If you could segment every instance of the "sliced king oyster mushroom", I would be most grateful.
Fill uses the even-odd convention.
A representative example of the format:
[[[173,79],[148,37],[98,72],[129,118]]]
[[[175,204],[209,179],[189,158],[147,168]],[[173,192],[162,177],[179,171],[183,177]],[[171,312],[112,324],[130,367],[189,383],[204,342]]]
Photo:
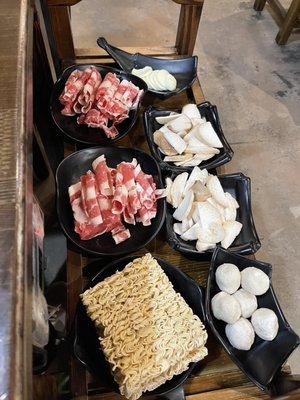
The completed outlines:
[[[224,215],[225,221],[235,221],[237,216],[237,213],[236,208],[232,207],[226,207],[228,208],[224,208]]]
[[[202,252],[206,251],[210,249],[212,249],[217,245],[214,243],[207,243],[201,242],[199,239],[196,243],[196,248],[198,252]]]
[[[186,142],[177,134],[170,130],[164,126],[164,127],[160,128],[163,133],[164,137],[171,146],[176,150],[178,154],[182,154],[185,150],[187,146]]]
[[[217,154],[220,152],[219,150],[209,146],[205,144],[193,136],[188,140],[186,149],[185,150],[186,153],[195,153],[193,154],[202,153],[213,154]]]
[[[223,145],[213,127],[211,123],[209,122],[205,122],[205,123],[198,125],[198,137],[205,143],[210,146],[218,148],[222,148],[224,146]]]
[[[202,182],[199,181],[195,182],[191,189],[192,190],[194,191],[195,199],[198,202],[204,202],[208,199],[211,198],[211,194],[207,187],[202,183]]]
[[[173,224],[173,229],[176,234],[181,235],[183,234],[182,227],[182,223],[177,223],[179,222]]]
[[[198,108],[196,104],[186,104],[182,109],[182,113],[189,117],[191,121],[193,126],[206,122],[206,120],[202,118]]]
[[[239,205],[235,198],[228,192],[225,192],[225,195],[228,200],[229,204],[229,207],[239,208]]]
[[[181,239],[187,241],[197,240],[198,238],[198,231],[200,228],[199,223],[195,223],[194,225],[181,235]]]
[[[205,229],[201,228],[198,229],[198,238],[201,242],[212,243],[218,243],[222,241],[224,239],[225,235],[225,231],[223,227],[222,228],[222,223],[213,223],[209,226],[210,227]]]
[[[172,203],[171,192],[171,188],[173,184],[173,180],[172,182],[171,178],[167,177],[165,181],[166,185],[166,198],[168,203]]]
[[[217,208],[220,213],[222,221],[223,222],[225,222],[226,218],[225,217],[225,212],[226,208],[225,208],[218,203],[214,198],[211,197],[206,200],[211,204],[216,208]]]
[[[181,114],[178,116],[173,120],[168,123],[167,126],[169,129],[176,133],[178,133],[182,131],[190,130],[192,128],[192,124],[190,120],[186,115],[182,114]]]
[[[201,226],[203,229],[209,228],[212,223],[222,223],[220,212],[212,205],[209,202],[205,201],[206,202],[198,203],[198,213],[200,218]]]
[[[185,167],[192,166],[198,166],[204,160],[203,156],[198,154],[194,154],[194,155],[190,160],[183,162],[182,161],[180,165]],[[177,163],[174,164],[177,165]],[[212,158],[212,155],[211,156]]]
[[[205,170],[201,170],[199,167],[195,166],[190,174],[185,186],[185,190],[189,190],[194,184],[197,181],[201,181],[202,178],[203,180],[203,171],[204,171],[208,172]]]
[[[178,155],[168,156],[164,157],[164,161],[169,162],[177,162],[186,161],[192,158],[193,157],[189,154],[180,154],[182,155]]]
[[[169,115],[157,117],[155,119],[159,124],[164,125],[168,123],[177,118],[180,114],[176,112],[171,112]]]
[[[174,218],[179,221],[183,221],[189,213],[191,209],[193,201],[194,195],[192,191],[188,191],[185,195],[184,198],[178,207],[173,214],[173,218]]]
[[[169,143],[165,138],[162,131],[160,130],[154,132],[153,137],[155,144],[162,150],[163,154],[169,155],[169,156],[178,154],[177,153],[177,152]]]
[[[192,220],[185,218],[182,222],[182,231],[183,233],[187,231],[187,230],[193,226],[194,222]]]
[[[188,173],[184,172],[176,177],[171,187],[171,199],[172,199],[171,203],[175,208],[179,206],[179,205],[182,200],[185,185],[188,177]]]
[[[217,176],[213,175],[209,175],[208,179],[206,184],[213,197],[218,203],[224,207],[226,207],[230,204],[228,204],[228,200],[226,196],[219,180]]]
[[[181,166],[185,164],[185,163],[193,158],[193,155],[191,154],[184,154],[185,159],[181,161],[177,161],[173,163],[177,166]]]
[[[242,224],[240,222],[236,221],[227,221],[223,223],[223,227],[225,231],[225,236],[224,238],[221,242],[222,247],[224,247],[226,249],[233,243],[235,239],[239,234],[242,228]]]
[[[187,214],[187,218],[188,220],[193,219],[193,215],[195,211],[197,208],[197,201],[195,201],[195,192],[194,195],[194,201],[193,201],[191,209],[188,215]]]

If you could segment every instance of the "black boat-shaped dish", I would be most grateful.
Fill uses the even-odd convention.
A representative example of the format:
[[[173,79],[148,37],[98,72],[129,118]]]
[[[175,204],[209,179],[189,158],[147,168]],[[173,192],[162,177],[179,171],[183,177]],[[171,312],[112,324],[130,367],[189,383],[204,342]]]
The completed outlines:
[[[77,123],[77,119],[78,115],[74,116],[67,116],[60,114],[63,107],[59,100],[59,97],[63,90],[66,82],[70,74],[76,69],[83,70],[90,66],[90,64],[82,64],[80,65],[73,65],[64,70],[62,74],[54,85],[51,96],[50,103],[50,109],[52,117],[56,125],[59,129],[69,140],[88,145],[99,145],[103,146],[110,145],[124,137],[132,128],[135,124],[143,95],[142,95],[136,108],[129,111],[129,116],[123,122],[116,126],[119,133],[115,138],[107,138],[103,130],[99,128],[91,128],[86,125]],[[135,85],[144,90],[144,94],[148,89],[146,83],[138,77],[135,76],[120,70],[95,64],[94,65],[100,73],[102,78],[103,79],[108,72],[115,73],[120,80],[126,80],[130,81]]]
[[[259,249],[261,245],[254,223],[251,206],[251,182],[249,177],[247,177],[241,173],[234,173],[232,174],[222,175],[218,177],[225,192],[229,192],[237,201],[239,205],[237,212],[237,221],[243,224],[241,231],[229,248],[231,252],[244,255],[253,254]],[[211,249],[204,252],[198,252],[196,248],[196,241],[184,241],[174,232],[173,227],[174,222],[176,222],[172,215],[175,210],[170,204],[167,205],[166,220],[166,229],[167,241],[172,248],[188,256],[201,259],[212,255],[214,249]],[[173,174],[171,177],[173,181],[177,174]]]
[[[87,315],[84,307],[79,300],[75,317],[74,336],[74,343],[73,347],[75,356],[84,366],[89,372],[95,376],[100,376],[105,386],[118,393],[118,388],[111,374],[109,366],[99,345],[99,341],[97,333],[93,323]],[[158,262],[166,274],[173,285],[175,290],[180,294],[198,317],[205,323],[204,300],[204,290],[192,279],[179,269],[166,261],[157,258]],[[175,376],[160,387],[149,393],[149,395],[162,396],[168,399],[175,398],[170,396],[176,391],[176,400],[184,399],[182,387],[183,384],[192,372],[197,363],[191,363],[188,369],[180,375]],[[92,287],[106,278],[112,275],[117,271],[123,270],[125,266],[136,257],[129,256],[111,263],[103,268],[103,261],[99,260],[88,265],[85,269],[100,270],[90,282],[87,288]]]
[[[164,156],[155,143],[153,137],[154,132],[163,126],[156,121],[156,117],[167,116],[173,111],[179,112],[182,110],[166,110],[149,106],[144,114],[144,129],[149,147],[153,156],[159,164],[161,169],[164,171],[179,172],[185,172],[183,171],[191,172],[194,167],[183,167],[177,166],[173,163],[163,161]],[[211,123],[214,129],[223,145],[223,148],[220,148],[220,153],[208,160],[203,161],[200,165],[200,169],[214,169],[230,161],[233,155],[233,151],[226,139],[222,130],[218,114],[217,107],[206,101],[196,106],[200,110],[201,117],[205,117],[206,120]]]
[[[103,256],[112,257],[123,255],[136,251],[143,247],[153,239],[162,227],[165,217],[166,204],[164,199],[157,200],[157,212],[156,217],[152,219],[150,226],[144,226],[140,223],[133,225],[124,224],[130,231],[131,237],[125,241],[116,245],[110,233],[106,233],[89,240],[81,240],[79,236],[74,229],[74,220],[69,198],[68,190],[69,186],[79,181],[81,176],[91,169],[92,162],[101,154],[105,155],[108,167],[115,167],[123,161],[131,162],[133,158],[136,158],[142,169],[147,174],[152,175],[157,188],[163,188],[163,184],[159,167],[153,157],[138,149],[115,147],[96,147],[78,151],[65,158],[59,165],[56,173],[57,195],[57,212],[59,221],[64,232],[67,237],[77,248],[85,253],[99,257]]]
[[[212,258],[207,282],[206,295],[206,313],[207,319],[212,331],[223,346],[231,358],[246,375],[262,390],[269,390],[277,374],[292,352],[299,346],[300,342],[299,336],[293,331],[284,316],[277,299],[271,283],[269,290],[261,296],[257,296],[258,308],[264,307],[273,310],[277,316],[279,325],[279,330],[277,335],[274,340],[270,341],[262,340],[256,334],[254,343],[249,351],[243,351],[235,349],[228,340],[225,333],[225,329],[226,323],[215,318],[212,313],[211,308],[211,300],[214,295],[220,291],[216,283],[215,277],[215,273],[218,266],[224,263],[231,263],[236,265],[241,271],[247,267],[254,267],[259,269],[266,273],[271,279],[272,271],[272,266],[266,263],[249,259],[235,254],[218,247],[215,251]]]
[[[149,92],[160,98],[167,98],[179,93],[184,90],[190,87],[196,79],[197,75],[197,66],[198,60],[197,56],[191,56],[174,59],[164,59],[147,56],[137,53],[131,54],[109,44],[102,36],[97,39],[97,44],[107,52],[116,62],[122,69],[130,74],[133,68],[140,69],[149,66],[153,68],[153,70],[162,69],[166,70],[176,78],[177,82],[177,88],[173,91],[167,91],[149,90]]]

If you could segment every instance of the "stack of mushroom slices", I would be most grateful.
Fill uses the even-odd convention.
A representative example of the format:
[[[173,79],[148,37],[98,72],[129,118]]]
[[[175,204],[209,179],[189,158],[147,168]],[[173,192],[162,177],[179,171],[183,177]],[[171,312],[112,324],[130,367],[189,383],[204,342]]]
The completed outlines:
[[[177,166],[187,167],[196,166],[220,153],[220,149],[223,145],[213,127],[211,123],[201,116],[199,110],[195,104],[187,104],[182,109],[181,114],[172,112],[167,116],[155,117],[158,123],[163,125],[153,134],[154,142],[165,156],[163,161],[173,163]]]
[[[201,170],[197,165],[192,171],[190,175],[186,172],[180,174],[173,180],[169,177],[166,178],[166,188],[167,202],[173,206],[176,210],[173,214],[174,219],[178,221],[173,226],[173,231],[180,236],[183,241],[196,241],[196,247],[197,251],[202,252],[215,247],[217,243],[221,242],[222,247],[227,248],[231,245],[239,234],[242,228],[242,224],[236,220],[239,205],[234,197],[228,192],[224,192],[221,184],[217,176],[208,173],[206,169]]]

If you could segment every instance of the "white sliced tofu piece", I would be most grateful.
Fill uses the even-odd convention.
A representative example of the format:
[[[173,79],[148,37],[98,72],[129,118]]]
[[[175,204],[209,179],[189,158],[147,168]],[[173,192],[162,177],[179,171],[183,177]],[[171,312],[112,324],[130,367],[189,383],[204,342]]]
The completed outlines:
[[[242,224],[240,222],[236,221],[225,221],[227,222],[223,223],[223,227],[225,231],[225,236],[223,240],[221,242],[222,247],[224,247],[226,249],[233,243],[235,239],[239,234],[242,228]]]

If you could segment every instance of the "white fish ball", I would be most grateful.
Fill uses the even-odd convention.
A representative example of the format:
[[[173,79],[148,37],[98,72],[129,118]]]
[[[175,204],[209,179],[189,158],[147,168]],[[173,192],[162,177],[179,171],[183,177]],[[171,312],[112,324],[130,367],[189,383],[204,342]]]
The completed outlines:
[[[229,263],[224,263],[218,267],[215,274],[216,282],[220,290],[224,291],[230,294],[232,294],[237,291],[240,286],[241,282],[241,274],[238,268],[238,267],[233,264]]]
[[[252,294],[241,288],[236,292],[233,295],[235,299],[239,302],[241,309],[242,317],[247,318],[249,318],[257,308],[258,307],[257,300],[256,296]]]
[[[211,303],[213,315],[218,319],[230,324],[235,323],[239,319],[241,315],[241,311],[240,306],[236,299],[227,293],[222,291],[215,295],[212,299]]]
[[[278,319],[274,311],[267,308],[258,308],[252,315],[251,320],[255,333],[261,338],[268,341],[272,341],[276,337],[279,328]]]
[[[241,273],[241,285],[243,289],[257,296],[260,295],[264,294],[269,288],[270,284],[270,280],[268,276],[264,272],[257,268],[253,267],[249,267],[244,269]]]
[[[233,324],[227,324],[225,328],[225,332],[228,339],[232,346],[239,350],[246,350],[246,351],[250,349],[253,343],[255,338],[255,334],[253,328],[251,324],[248,320],[244,318],[240,318],[238,321]]]

